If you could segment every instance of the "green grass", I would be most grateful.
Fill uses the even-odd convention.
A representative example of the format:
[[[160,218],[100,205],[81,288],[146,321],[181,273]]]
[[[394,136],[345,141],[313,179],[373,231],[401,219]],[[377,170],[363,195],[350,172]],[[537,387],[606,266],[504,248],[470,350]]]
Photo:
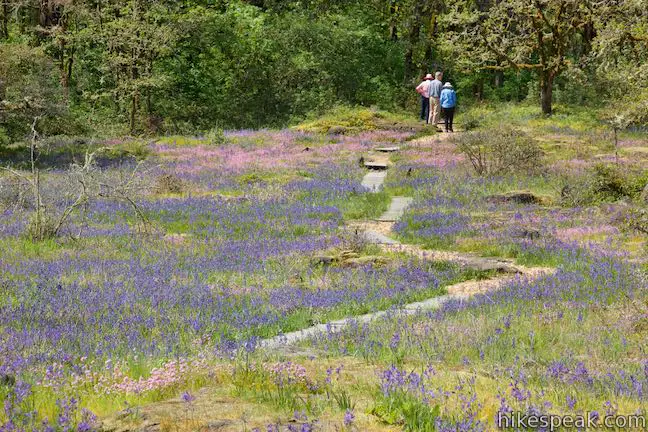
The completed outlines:
[[[308,119],[293,127],[297,130],[315,133],[326,133],[333,132],[341,134],[353,134],[366,131],[395,128],[393,126],[404,127],[421,128],[419,122],[408,113],[396,113],[372,109],[368,108],[340,106],[321,116]]]
[[[567,134],[581,133],[596,130],[600,131],[606,129],[605,124],[599,118],[598,110],[588,107],[561,105],[554,105],[554,112],[552,116],[543,115],[537,105],[530,103],[508,103],[492,104],[485,103],[473,105],[461,114],[467,118],[476,119],[480,127],[496,127],[501,124],[506,124],[526,130],[536,130],[543,133],[551,132]]]
[[[373,219],[377,218],[387,210],[391,201],[390,195],[386,191],[381,191],[376,193],[365,193],[352,195],[349,200],[339,201],[334,203],[340,210],[345,220],[352,220]]]

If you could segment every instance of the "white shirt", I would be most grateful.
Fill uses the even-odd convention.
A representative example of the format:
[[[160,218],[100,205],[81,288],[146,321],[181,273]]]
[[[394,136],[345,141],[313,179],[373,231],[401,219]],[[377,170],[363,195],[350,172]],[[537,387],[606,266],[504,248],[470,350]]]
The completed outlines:
[[[423,90],[422,96],[430,98],[431,80],[426,80],[422,82],[415,88],[418,90]]]

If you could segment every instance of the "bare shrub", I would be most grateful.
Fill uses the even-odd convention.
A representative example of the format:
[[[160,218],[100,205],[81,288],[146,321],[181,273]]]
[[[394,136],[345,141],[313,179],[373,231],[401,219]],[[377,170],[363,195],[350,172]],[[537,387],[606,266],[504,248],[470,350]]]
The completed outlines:
[[[358,253],[365,251],[369,243],[366,237],[363,232],[357,229],[351,228],[344,228],[340,234],[339,237],[341,241],[340,247],[342,250],[346,250]]]
[[[508,127],[501,127],[493,130],[483,130],[463,133],[454,137],[453,141],[462,153],[466,155],[478,175],[498,175],[515,172],[533,173],[543,168],[543,154],[535,140],[522,132]]]
[[[587,176],[578,176],[576,177],[568,178],[566,177],[562,179],[562,185],[560,191],[560,202],[562,206],[569,207],[577,207],[590,204],[596,200],[596,198],[593,192],[593,186],[591,177]]]
[[[41,212],[43,213],[33,212],[30,217],[23,233],[25,237],[33,241],[39,241],[54,238],[58,235],[59,228],[59,224],[56,218],[52,217],[49,213]]]
[[[18,211],[22,209],[28,209],[31,203],[28,198],[29,188],[29,184],[22,179],[11,175],[6,175],[0,178],[0,210],[7,210]]]
[[[157,178],[155,190],[159,193],[163,194],[168,193],[182,193],[184,189],[184,182],[178,177],[172,174],[163,174]]]
[[[136,202],[136,198],[141,191],[150,188],[143,180],[148,177],[140,174],[141,161],[134,168],[126,170],[112,170],[108,172],[97,167],[96,156],[106,149],[100,149],[92,153],[86,153],[84,163],[74,163],[63,174],[55,176],[61,183],[52,185],[47,176],[43,176],[37,165],[39,154],[39,136],[36,130],[37,116],[32,124],[32,137],[29,149],[31,170],[27,172],[20,171],[7,167],[1,168],[23,187],[18,189],[17,195],[7,197],[11,199],[24,197],[25,201],[31,205],[31,212],[28,206],[14,206],[15,210],[24,210],[29,221],[25,232],[26,236],[35,242],[59,236],[63,228],[73,216],[85,217],[83,210],[94,200],[109,200],[126,202],[132,209],[137,218],[140,231],[149,232],[150,222]]]

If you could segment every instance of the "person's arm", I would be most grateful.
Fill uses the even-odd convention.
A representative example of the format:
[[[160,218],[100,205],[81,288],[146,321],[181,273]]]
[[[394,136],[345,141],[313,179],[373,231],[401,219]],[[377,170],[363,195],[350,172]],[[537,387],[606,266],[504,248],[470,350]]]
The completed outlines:
[[[422,96],[424,96],[425,91],[423,87],[424,87],[424,83],[420,83],[416,88],[416,92],[420,94]]]

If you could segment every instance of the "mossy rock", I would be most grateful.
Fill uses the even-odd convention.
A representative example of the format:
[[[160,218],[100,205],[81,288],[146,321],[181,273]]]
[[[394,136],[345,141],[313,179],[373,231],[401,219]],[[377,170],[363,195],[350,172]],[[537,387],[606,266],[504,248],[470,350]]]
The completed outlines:
[[[534,204],[542,204],[544,200],[540,197],[530,192],[524,191],[517,191],[501,194],[497,194],[486,197],[486,200],[491,203],[497,204],[512,203],[527,205]]]
[[[342,126],[331,126],[327,132],[330,135],[344,135],[346,134],[348,130],[346,127]]]
[[[369,265],[383,265],[387,264],[390,260],[383,256],[376,256],[370,255],[368,256],[364,256],[355,258],[351,258],[344,260],[341,264],[345,266],[354,267],[359,267]]]
[[[416,132],[423,127],[408,116],[403,114],[397,114],[366,107],[339,107],[318,118],[305,121],[295,126],[295,129],[303,132],[334,135],[350,135],[373,130],[390,130],[409,131]]]

